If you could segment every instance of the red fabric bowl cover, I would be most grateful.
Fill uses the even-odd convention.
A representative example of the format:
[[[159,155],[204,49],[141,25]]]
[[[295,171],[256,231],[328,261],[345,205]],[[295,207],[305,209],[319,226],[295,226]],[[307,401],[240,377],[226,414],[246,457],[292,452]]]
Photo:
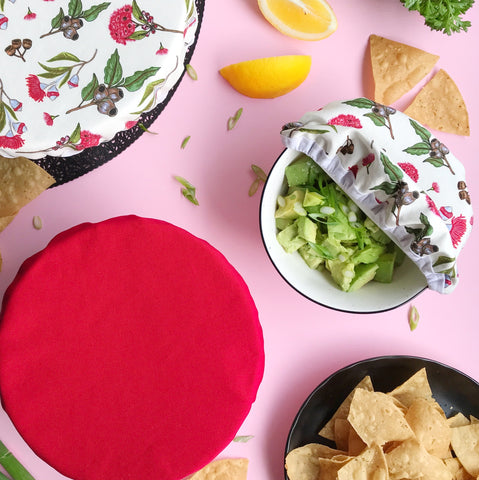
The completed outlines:
[[[75,480],[148,479],[179,480],[211,461],[232,440],[250,409],[263,375],[264,361],[263,339],[257,311],[246,285],[238,273],[216,249],[182,229],[162,221],[131,216],[124,216],[93,224],[82,224],[60,234],[43,250],[26,261],[5,294],[0,325],[0,394],[4,408],[25,440],[38,455],[61,473]]]

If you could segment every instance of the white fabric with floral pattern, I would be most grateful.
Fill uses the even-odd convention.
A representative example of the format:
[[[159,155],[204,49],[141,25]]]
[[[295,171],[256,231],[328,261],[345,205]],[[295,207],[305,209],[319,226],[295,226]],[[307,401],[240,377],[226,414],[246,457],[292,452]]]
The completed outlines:
[[[136,123],[143,112],[150,111],[164,100],[183,74],[185,54],[194,42],[198,21],[194,0],[61,0],[25,3],[12,0],[0,0],[0,155],[8,157],[23,156],[34,159],[50,156],[69,156],[111,140],[117,132],[128,129]]]
[[[297,122],[287,124],[283,128],[281,134],[284,145],[289,148],[304,153],[314,159],[347,194],[415,263],[425,276],[430,289],[443,293],[451,293],[458,282],[456,267],[457,257],[471,231],[473,214],[463,166],[442,142],[423,126],[406,115],[391,107],[378,104],[366,98],[358,98],[353,100],[333,102],[318,111],[308,112]]]

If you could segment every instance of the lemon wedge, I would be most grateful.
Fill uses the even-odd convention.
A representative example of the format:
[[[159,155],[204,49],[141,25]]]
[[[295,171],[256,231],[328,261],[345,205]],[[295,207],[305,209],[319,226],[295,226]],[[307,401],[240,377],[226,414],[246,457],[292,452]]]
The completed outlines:
[[[242,94],[254,98],[273,98],[284,95],[298,87],[308,76],[311,66],[311,57],[306,55],[286,55],[282,56],[269,57],[245,61],[224,67],[219,70],[220,74],[228,81],[233,88]]]
[[[330,5],[324,0],[258,0],[258,5],[264,17],[278,30],[282,33],[297,39],[313,41],[324,39],[333,33],[337,28],[337,19]]]

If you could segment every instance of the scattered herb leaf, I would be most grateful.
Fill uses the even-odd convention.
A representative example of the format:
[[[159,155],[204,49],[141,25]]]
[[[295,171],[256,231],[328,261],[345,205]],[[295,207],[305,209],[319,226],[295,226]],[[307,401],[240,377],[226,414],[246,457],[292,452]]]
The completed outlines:
[[[16,480],[34,480],[33,477],[19,461],[5,445],[0,441],[0,464],[11,477]]]
[[[157,133],[152,131],[148,130],[144,124],[142,123],[138,123],[139,128],[145,132],[151,134],[157,135]]]
[[[266,174],[262,168],[256,165],[252,164],[251,167],[256,176],[262,181],[265,182],[267,178],[267,176]]]
[[[195,205],[199,205],[199,203],[196,197],[196,189],[192,184],[182,177],[180,176],[175,176],[174,178],[185,187],[181,189],[181,192],[185,198]]]
[[[232,130],[236,125],[242,114],[243,110],[243,108],[239,108],[232,117],[229,118],[227,123],[227,127],[228,131]]]
[[[183,140],[181,144],[181,149],[184,149],[189,141],[191,137],[189,134],[188,136],[186,136]]]
[[[409,311],[408,317],[410,330],[414,331],[418,325],[419,321],[419,313],[416,307],[412,305],[411,304]]]
[[[258,189],[260,184],[260,182],[259,178],[256,178],[250,186],[248,194],[250,197],[254,195]]]
[[[260,184],[265,182],[267,177],[266,173],[258,166],[253,164],[252,163],[251,168],[256,177],[249,189],[248,195],[251,197],[252,196],[256,193],[258,189]]]
[[[187,72],[191,79],[196,81],[198,78],[197,72],[195,70],[192,66],[191,64],[186,64],[185,67]]]
[[[471,25],[471,22],[462,20],[461,15],[465,14],[473,5],[474,0],[418,0],[400,0],[407,9],[411,11],[417,11],[425,20],[424,24],[434,30],[441,31],[449,36],[453,32],[459,32],[462,30],[466,32]]]
[[[245,443],[255,437],[252,435],[244,435],[242,436],[236,436],[233,440],[233,442],[241,443]]]
[[[37,216],[34,216],[32,220],[33,226],[36,230],[38,230],[42,229],[42,221],[41,217]]]

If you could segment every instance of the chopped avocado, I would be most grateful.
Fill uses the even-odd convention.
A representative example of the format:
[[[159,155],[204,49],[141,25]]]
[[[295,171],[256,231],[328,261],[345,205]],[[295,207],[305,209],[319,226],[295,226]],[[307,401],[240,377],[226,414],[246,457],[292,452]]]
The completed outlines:
[[[361,264],[357,266],[355,270],[355,274],[354,278],[351,283],[348,292],[356,291],[372,280],[375,279],[375,276],[378,270],[378,264],[374,263],[368,264]]]
[[[319,206],[324,204],[324,197],[320,194],[316,192],[312,191],[306,191],[303,203],[304,208],[309,207]]]
[[[385,249],[384,245],[380,244],[376,242],[371,242],[369,245],[364,247],[363,249],[359,250],[353,255],[352,260],[355,264],[361,264],[359,263],[368,264],[373,263],[377,261],[380,255],[384,253]]]
[[[392,244],[394,245],[394,252],[396,253],[395,262],[395,267],[401,266],[406,256],[405,252],[397,245],[396,244]]]
[[[305,244],[298,249],[298,251],[301,256],[309,267],[313,269],[317,269],[324,261],[324,260],[310,244]]]
[[[308,242],[316,242],[317,226],[313,221],[306,217],[301,217],[296,220],[296,222],[298,229],[298,235],[304,239]]]
[[[319,172],[320,167],[310,158],[305,155],[303,155],[285,168],[285,175],[289,186],[295,186],[313,184]]]
[[[377,262],[378,268],[375,275],[374,279],[379,282],[384,283],[391,283],[392,281],[395,264],[396,253],[394,252],[392,253],[385,253],[380,256]]]
[[[293,223],[294,219],[284,218],[276,218],[275,221],[276,228],[279,230],[283,230],[287,227]]]
[[[385,245],[390,243],[392,241],[371,219],[367,218],[364,222],[364,226],[369,230],[372,238],[376,241]]]
[[[343,291],[348,291],[350,287],[352,281],[355,276],[355,271],[353,262],[345,262],[338,259],[332,260],[326,260],[326,267],[330,272],[334,280]]]
[[[405,256],[404,252],[370,219],[357,206],[314,161],[305,155],[301,155],[284,170],[289,190],[286,195],[278,197],[278,205],[275,215],[276,225],[279,231],[278,241],[288,253],[297,251],[310,268],[322,269],[324,265],[338,285],[343,291],[355,291],[373,279],[383,283],[391,281],[394,267],[400,265]]]
[[[293,223],[277,234],[278,241],[287,253],[291,253],[298,250],[302,245],[306,244],[306,240],[298,236],[298,229],[297,224]]]
[[[302,214],[306,215],[306,212],[302,206],[302,201],[303,203],[305,193],[304,190],[297,189],[283,198],[284,204],[280,205],[277,209],[275,213],[275,218],[281,218],[294,219],[298,218]]]

